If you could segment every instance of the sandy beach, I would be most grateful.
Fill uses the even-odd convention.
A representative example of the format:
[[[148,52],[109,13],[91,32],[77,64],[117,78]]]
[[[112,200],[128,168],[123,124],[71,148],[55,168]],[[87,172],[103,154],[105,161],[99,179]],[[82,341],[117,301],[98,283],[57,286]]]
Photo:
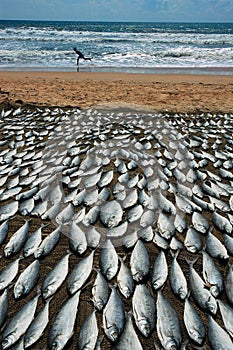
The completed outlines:
[[[118,105],[123,103],[134,104],[148,108],[154,111],[162,111],[186,113],[199,112],[208,112],[233,113],[233,76],[195,75],[183,74],[185,75],[167,74],[162,75],[156,74],[138,74],[116,73],[80,72],[48,72],[0,71],[0,103],[22,104],[46,106],[69,106],[82,108],[86,108],[101,105]]]

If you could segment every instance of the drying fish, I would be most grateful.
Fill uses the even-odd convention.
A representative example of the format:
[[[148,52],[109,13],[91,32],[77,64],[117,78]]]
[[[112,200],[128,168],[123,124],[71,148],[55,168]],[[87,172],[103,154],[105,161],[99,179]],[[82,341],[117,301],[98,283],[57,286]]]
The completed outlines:
[[[72,203],[69,203],[56,217],[55,219],[58,224],[60,224],[60,225],[69,223],[71,219],[73,216],[74,212]]]
[[[41,243],[37,249],[35,250],[34,255],[36,259],[44,257],[48,255],[55,247],[59,240],[60,236],[60,226],[48,235],[46,237]]]
[[[120,297],[116,289],[114,288],[113,287],[110,296],[106,305],[103,311],[103,325],[104,331],[107,337],[113,342],[114,342],[118,339],[124,328],[125,319],[124,312],[124,307]]]
[[[233,336],[233,311],[232,307],[231,307],[222,301],[220,300],[218,300],[218,303],[222,318],[224,325],[226,329],[230,335],[232,338]]]
[[[78,341],[78,348],[79,350],[90,349],[95,349],[96,341],[97,343],[98,331],[97,322],[95,313],[95,309],[87,316],[82,325],[80,331]]]
[[[9,300],[9,296],[8,289],[5,289],[5,290],[0,297],[0,330],[4,324],[5,321],[7,317],[8,312]]]
[[[183,272],[178,262],[177,263],[177,259],[179,252],[180,251],[177,251],[173,258],[170,271],[170,274],[169,274],[171,286],[174,293],[175,294],[179,296],[182,300],[185,299],[188,293],[188,291],[187,282]]]
[[[30,293],[30,292],[33,288],[38,280],[39,276],[39,271],[40,265],[38,260],[35,260],[21,273],[15,284],[14,289],[14,295],[15,299],[17,299]]]
[[[207,233],[210,227],[209,221],[201,214],[195,211],[192,216],[192,222],[195,229],[199,232],[203,234]]]
[[[128,221],[130,222],[134,222],[138,220],[139,220],[143,213],[143,209],[142,205],[138,204],[140,205],[137,205],[132,208],[128,211]]]
[[[158,291],[157,308],[157,331],[159,339],[162,345],[165,350],[179,349],[181,345],[182,340],[182,336],[181,331],[179,320],[176,311],[172,307],[169,301],[163,296],[161,291]]]
[[[202,248],[202,243],[200,239],[196,230],[191,227],[187,230],[187,231],[184,243],[184,245],[189,252],[194,253],[195,253],[201,250]]]
[[[18,341],[23,334],[25,333],[32,321],[34,316],[38,301],[39,295],[38,295],[32,299],[23,306],[13,317],[4,329],[2,336],[2,349],[5,350],[7,349]]]
[[[166,257],[163,251],[161,251],[155,260],[153,267],[153,269],[151,279],[152,285],[155,291],[156,291],[162,287],[166,281],[168,274],[168,268],[167,264]]]
[[[172,238],[172,237],[175,233],[175,227],[173,223],[164,213],[160,212],[159,215],[157,223],[158,230],[160,234],[163,238],[167,239],[167,240]]]
[[[56,265],[45,277],[43,281],[41,289],[43,298],[46,299],[50,298],[51,296],[55,294],[55,293],[62,284],[66,278],[68,273],[68,266],[70,253],[67,253]]]
[[[107,303],[109,296],[110,292],[107,281],[106,281],[104,277],[100,271],[97,271],[97,275],[94,283],[92,289],[92,294],[93,298],[92,298],[95,308],[97,308],[97,310],[101,311]]]
[[[229,264],[228,270],[225,280],[225,289],[228,300],[233,304],[233,291],[232,287],[233,283],[233,265]]]
[[[149,337],[155,326],[156,310],[155,303],[154,299],[147,288],[144,284],[140,284],[136,286],[132,301],[133,314],[135,322],[139,330],[145,337]]]
[[[12,217],[17,213],[19,205],[18,201],[13,201],[5,205],[0,207],[0,222],[4,221]]]
[[[203,277],[206,283],[209,287],[211,293],[216,299],[219,295],[223,290],[223,280],[220,272],[216,265],[210,256],[204,251],[202,251],[203,259]]]
[[[126,320],[124,330],[119,340],[114,348],[116,350],[134,349],[135,350],[143,350],[142,346],[138,337],[135,331],[132,322],[131,315],[129,312],[126,316]]]
[[[132,295],[134,291],[134,283],[132,275],[130,270],[125,264],[123,259],[120,259],[121,263],[121,266],[118,274],[117,275],[117,281],[118,287],[120,291],[125,298],[130,298]]]
[[[7,236],[9,227],[9,223],[8,220],[4,221],[0,226],[0,248],[1,246],[4,242]]]
[[[67,288],[70,294],[76,293],[79,289],[83,288],[82,287],[89,277],[91,273],[93,265],[93,261],[94,253],[96,251],[92,251],[87,257],[78,262],[72,270],[67,283]]]
[[[221,258],[222,259],[228,259],[229,257],[226,249],[223,244],[219,241],[217,237],[216,237],[210,232],[208,232],[206,242],[206,247],[207,253],[213,257]]]
[[[93,225],[95,224],[97,220],[99,215],[100,209],[99,205],[95,205],[95,206],[91,208],[85,216],[82,221],[85,226]]]
[[[224,245],[226,248],[229,254],[233,255],[233,238],[226,234],[223,234],[224,241]]]
[[[138,282],[142,281],[148,274],[150,265],[148,252],[145,246],[141,240],[138,240],[132,252],[130,260],[130,265],[133,278],[135,280]]]
[[[4,249],[4,254],[6,257],[10,257],[14,254],[20,251],[20,250],[24,244],[28,236],[29,226],[29,221],[25,221],[25,224],[15,232],[8,242]]]
[[[189,337],[196,343],[200,345],[204,342],[205,336],[205,327],[202,319],[199,315],[196,310],[192,305],[190,301],[186,297],[185,301],[183,319],[184,317],[184,323],[188,333]]]
[[[112,201],[111,201],[101,207],[100,215],[100,219],[101,221],[105,226],[110,228],[115,227],[119,224],[122,219],[123,212],[121,207],[119,203],[115,200],[114,200]]]
[[[233,344],[230,337],[224,329],[220,327],[214,319],[210,316],[208,316],[208,338],[212,349],[215,350],[230,350],[233,348]]]
[[[162,210],[167,213],[174,215],[176,215],[176,209],[173,203],[166,198],[162,193],[159,193],[158,197],[159,201],[159,205]]]
[[[87,193],[86,194],[83,201],[86,206],[91,206],[97,202],[98,198],[98,189],[94,189],[94,190]]]
[[[48,301],[40,312],[39,312],[30,325],[24,337],[24,348],[26,349],[31,346],[39,340],[43,334],[44,331],[48,324],[49,320],[49,303]]]
[[[78,254],[82,254],[86,251],[87,247],[87,241],[86,236],[83,230],[73,221],[72,220],[71,225],[68,234],[71,250],[78,253]]]
[[[31,256],[36,251],[40,244],[42,240],[42,229],[46,226],[42,224],[40,228],[35,231],[27,240],[24,246],[23,251],[23,255],[25,258]]]
[[[108,186],[111,182],[113,178],[113,174],[114,174],[113,170],[110,170],[110,171],[103,173],[98,183],[98,185],[100,188],[103,187]]]
[[[191,291],[192,295],[197,303],[201,308],[205,310],[209,310],[212,314],[216,314],[217,310],[217,306],[215,298],[212,295],[209,290],[205,288],[205,284],[204,282],[199,275],[195,270],[193,267],[195,260],[194,261],[190,261],[186,259],[186,260],[189,265],[189,280],[190,284],[189,284]]]
[[[186,226],[186,222],[185,217],[183,217],[178,214],[176,214],[174,222],[174,225],[177,231],[180,233],[184,232],[184,229],[185,231],[187,224]]]
[[[108,238],[104,244],[102,250],[101,248],[99,264],[102,272],[107,279],[110,280],[117,274],[118,266],[118,256],[114,247],[110,240]]]
[[[54,350],[62,350],[70,338],[72,337],[79,303],[80,291],[78,291],[63,304],[61,309],[56,316],[55,320],[51,328],[49,333],[48,340],[49,349]]]
[[[233,227],[230,222],[226,218],[215,212],[213,212],[212,217],[213,222],[217,229],[221,231],[219,232],[224,232],[228,234],[231,234],[233,229]]]

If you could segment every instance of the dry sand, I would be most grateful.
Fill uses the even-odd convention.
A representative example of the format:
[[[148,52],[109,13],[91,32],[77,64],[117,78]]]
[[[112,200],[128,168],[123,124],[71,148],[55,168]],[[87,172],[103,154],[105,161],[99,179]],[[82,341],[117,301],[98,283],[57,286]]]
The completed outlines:
[[[233,76],[193,75],[175,75],[143,74],[76,72],[0,72],[0,102],[9,102],[15,104],[23,103],[32,105],[55,106],[70,106],[84,108],[98,105],[130,103],[139,105],[157,111],[179,112],[183,113],[188,112],[210,112],[233,113]]]

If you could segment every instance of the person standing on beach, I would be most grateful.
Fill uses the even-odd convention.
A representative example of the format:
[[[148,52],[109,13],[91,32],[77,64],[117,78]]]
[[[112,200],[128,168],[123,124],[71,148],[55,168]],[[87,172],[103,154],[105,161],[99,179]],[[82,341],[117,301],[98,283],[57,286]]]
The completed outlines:
[[[75,53],[78,55],[77,60],[77,71],[79,71],[79,60],[80,58],[86,60],[91,60],[91,58],[84,57],[84,55],[79,51],[75,48],[74,49]]]

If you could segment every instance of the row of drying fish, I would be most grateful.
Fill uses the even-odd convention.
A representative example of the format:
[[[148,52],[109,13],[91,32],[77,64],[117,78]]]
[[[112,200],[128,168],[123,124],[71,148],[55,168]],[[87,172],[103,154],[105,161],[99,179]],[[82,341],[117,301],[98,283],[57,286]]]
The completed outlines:
[[[161,291],[168,280],[174,295],[184,301],[182,319],[191,340],[196,344],[204,344],[206,337],[203,322],[193,305],[210,314],[208,320],[208,339],[213,349],[232,348],[232,308],[228,303],[233,304],[232,288],[233,272],[231,263],[223,276],[214,260],[231,260],[233,252],[232,233],[233,217],[232,213],[233,197],[232,115],[203,115],[197,116],[107,112],[52,109],[37,109],[33,112],[20,109],[1,112],[0,171],[0,228],[3,253],[2,263],[6,265],[1,272],[1,291],[2,319],[7,319],[7,324],[2,333],[2,345],[5,350],[25,334],[19,345],[22,349],[35,343],[41,337],[49,322],[49,306],[54,307],[52,298],[56,298],[56,291],[65,284],[70,295],[58,313],[49,331],[48,346],[52,349],[63,349],[74,330],[75,319],[78,314],[79,298],[93,270],[93,259],[96,250],[100,250],[99,267],[92,289],[92,296],[95,309],[102,312],[104,333],[117,349],[133,348],[143,349],[137,333],[148,339],[155,328],[163,349],[180,349],[184,344],[180,329],[180,320],[165,295],[166,288]],[[30,300],[9,320],[7,316],[9,297],[8,287],[14,282],[13,294],[16,300],[31,293],[37,284],[42,264],[59,242],[61,231],[69,237],[70,249],[77,254],[85,254],[68,274],[70,252],[59,259],[53,268],[43,279],[41,292],[45,305],[36,316],[39,295]],[[100,345],[95,310],[87,317],[79,335],[78,348],[99,349]],[[202,252],[203,279],[199,275],[193,265],[195,261],[189,261],[189,277],[185,275],[179,262],[178,251],[184,249],[194,254]],[[12,218],[18,213],[24,216],[40,216],[42,223],[41,227],[29,235],[29,222],[25,222],[16,232],[9,232]],[[119,267],[119,258],[115,248],[118,244],[130,249],[130,268],[122,258]],[[143,241],[155,243],[159,252],[151,267],[149,256]],[[25,258],[32,256],[35,260],[18,276],[21,251]],[[43,224],[44,219],[50,219],[57,227],[42,240]],[[132,299],[132,316],[124,312],[124,298]],[[169,271],[165,252],[166,248],[175,251]],[[222,316],[223,327],[218,326],[215,319],[218,308]],[[114,277],[118,287],[108,288]],[[88,245],[94,250],[86,256]],[[158,292],[157,301],[152,295]],[[215,299],[224,294],[223,300]],[[12,335],[12,326],[16,330]]]
[[[180,322],[176,311],[160,289],[157,293],[157,303],[145,284],[137,284],[132,300],[132,313],[137,330],[145,337],[149,337],[156,327],[157,334],[162,346],[165,350],[180,349],[183,341]],[[123,303],[115,287],[107,293],[102,279],[98,276],[93,287],[94,293],[94,298],[99,297],[101,301],[105,300],[105,304],[100,306],[103,310],[103,328],[106,335],[111,342],[116,343],[115,349],[127,349],[130,345],[132,349],[143,349],[131,320],[131,314],[125,315]],[[48,325],[49,319],[49,305],[51,301],[47,301],[40,312],[35,316],[39,295],[37,295],[24,305],[13,317],[4,329],[2,336],[2,349],[7,349],[14,344],[23,336],[23,348],[28,348],[39,340]],[[218,303],[224,325],[227,331],[220,327],[212,316],[208,315],[208,338],[211,345],[214,350],[224,349],[231,350],[233,345],[231,338],[233,334],[233,309],[218,299],[215,309],[211,308],[211,303],[207,295],[203,296],[203,287],[195,291],[195,297],[201,300],[205,299],[204,306],[212,309],[210,313],[216,314]],[[74,333],[74,328],[78,310],[80,289],[67,299],[57,314],[49,332],[48,341],[49,348],[58,350],[63,348]],[[186,296],[183,313],[184,324],[191,339],[197,344],[202,345],[205,339],[206,331],[202,318]],[[98,327],[94,310],[87,317],[81,327],[78,342],[78,349],[96,349],[99,344],[98,337]],[[6,317],[8,306],[8,294],[7,289],[0,298],[1,308],[1,323]],[[198,277],[192,274],[189,279],[194,281]]]

